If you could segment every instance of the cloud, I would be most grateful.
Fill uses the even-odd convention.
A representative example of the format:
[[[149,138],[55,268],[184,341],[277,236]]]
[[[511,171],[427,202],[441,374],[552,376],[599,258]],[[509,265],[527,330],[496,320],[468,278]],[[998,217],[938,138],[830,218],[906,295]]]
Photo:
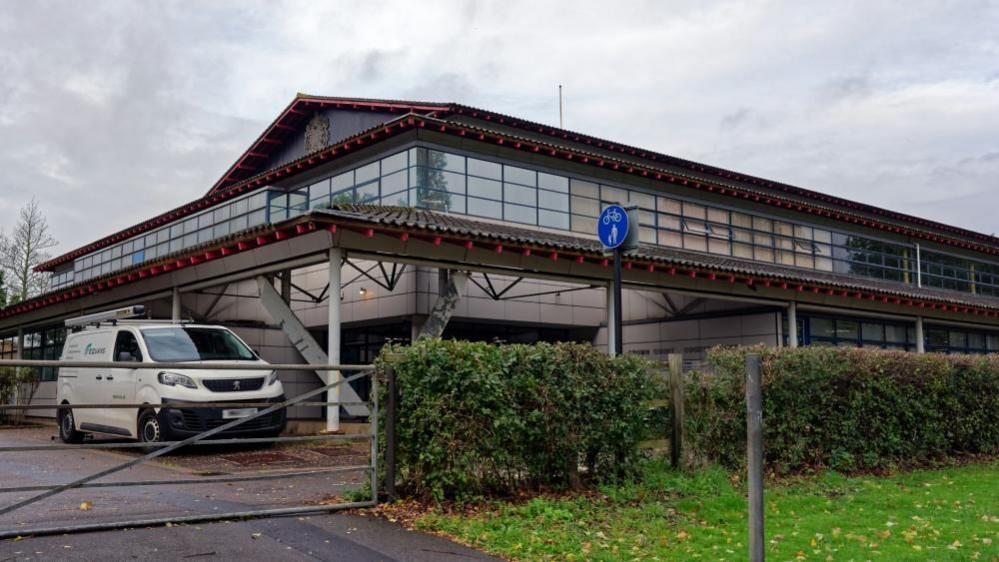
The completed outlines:
[[[632,2],[614,5],[592,1],[487,3],[443,0],[423,2],[213,2],[192,7],[185,2],[13,2],[0,11],[0,219],[0,228],[9,228],[18,207],[36,195],[65,251],[202,195],[296,93],[455,101],[557,124],[556,84],[565,84],[566,126],[581,131],[978,230],[997,230],[990,209],[999,204],[995,155],[999,150],[999,41],[993,33],[999,10],[995,3],[912,3]]]

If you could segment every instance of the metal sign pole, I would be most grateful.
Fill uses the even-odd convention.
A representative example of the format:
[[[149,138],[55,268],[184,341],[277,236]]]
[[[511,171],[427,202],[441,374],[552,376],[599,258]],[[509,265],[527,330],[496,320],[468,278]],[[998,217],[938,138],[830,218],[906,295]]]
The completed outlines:
[[[613,292],[614,305],[613,316],[614,347],[613,354],[619,357],[623,352],[622,307],[623,309],[622,296],[622,248],[619,246],[614,249],[614,269]]]

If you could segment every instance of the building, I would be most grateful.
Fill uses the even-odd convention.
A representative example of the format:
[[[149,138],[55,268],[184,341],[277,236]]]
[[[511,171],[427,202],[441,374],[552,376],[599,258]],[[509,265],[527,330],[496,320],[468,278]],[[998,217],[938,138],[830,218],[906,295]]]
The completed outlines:
[[[999,350],[999,238],[800,188],[459,104],[339,98],[299,95],[201,198],[52,259],[40,268],[53,274],[51,292],[0,311],[0,348],[7,357],[58,358],[64,318],[123,304],[145,304],[159,316],[182,316],[232,326],[269,361],[301,362],[303,357],[262,304],[260,278],[272,285],[320,345],[326,344],[333,314],[342,319],[341,361],[369,362],[387,340],[406,341],[419,333],[449,290],[455,296],[444,316],[445,336],[504,341],[577,340],[607,346],[609,268],[594,235],[600,207],[615,202],[639,206],[643,247],[625,261],[624,350],[658,359],[675,350],[696,361],[709,346],[739,344],[857,346],[954,353],[984,353]],[[292,395],[320,383],[313,371],[281,373]],[[55,371],[43,372],[42,399],[55,397]],[[328,307],[333,276],[341,276],[340,306]],[[299,408],[291,415],[311,419],[322,412]],[[331,271],[332,248],[341,267]]]

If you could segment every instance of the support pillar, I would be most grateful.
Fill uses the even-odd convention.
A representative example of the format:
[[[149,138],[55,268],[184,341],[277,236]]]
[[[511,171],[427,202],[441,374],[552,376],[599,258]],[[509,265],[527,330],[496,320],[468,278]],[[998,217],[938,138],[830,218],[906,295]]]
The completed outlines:
[[[181,320],[181,300],[179,288],[175,286],[172,289],[171,321],[178,324]]]
[[[342,249],[337,247],[331,247],[328,255],[329,281],[328,316],[328,338],[327,347],[328,364],[340,364],[341,356],[341,303],[342,285],[341,268],[344,255]],[[327,406],[327,431],[335,432],[340,430],[339,405]],[[341,384],[330,391],[328,398],[328,402],[341,402]],[[329,383],[338,382],[343,379],[341,371],[330,371],[331,379]]]
[[[280,273],[280,278],[281,296],[285,303],[290,305],[291,299],[291,270],[286,270]]]
[[[447,276],[441,275],[440,280],[444,285],[439,290],[439,295],[422,327],[417,339],[432,338],[440,338],[443,333],[461,298],[465,294],[468,277],[468,273],[461,271],[450,271]]]
[[[915,329],[916,347],[916,353],[925,353],[924,332],[923,319],[920,315],[920,317],[916,317]]]
[[[787,309],[788,327],[787,340],[789,348],[796,348],[799,346],[797,324],[797,309],[795,301],[790,301]]]
[[[17,332],[17,345],[15,359],[20,360],[24,358],[23,356],[24,334],[23,328],[19,325]]]

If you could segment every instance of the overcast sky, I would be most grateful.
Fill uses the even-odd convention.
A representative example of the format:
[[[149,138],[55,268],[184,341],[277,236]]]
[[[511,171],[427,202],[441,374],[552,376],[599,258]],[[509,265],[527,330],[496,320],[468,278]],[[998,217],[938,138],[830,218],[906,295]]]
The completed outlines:
[[[64,252],[202,195],[296,93],[459,102],[557,125],[556,84],[565,84],[567,128],[989,233],[999,229],[999,1],[961,2],[583,2],[374,2],[31,2],[0,0],[0,227],[7,233],[19,207],[36,195]]]

